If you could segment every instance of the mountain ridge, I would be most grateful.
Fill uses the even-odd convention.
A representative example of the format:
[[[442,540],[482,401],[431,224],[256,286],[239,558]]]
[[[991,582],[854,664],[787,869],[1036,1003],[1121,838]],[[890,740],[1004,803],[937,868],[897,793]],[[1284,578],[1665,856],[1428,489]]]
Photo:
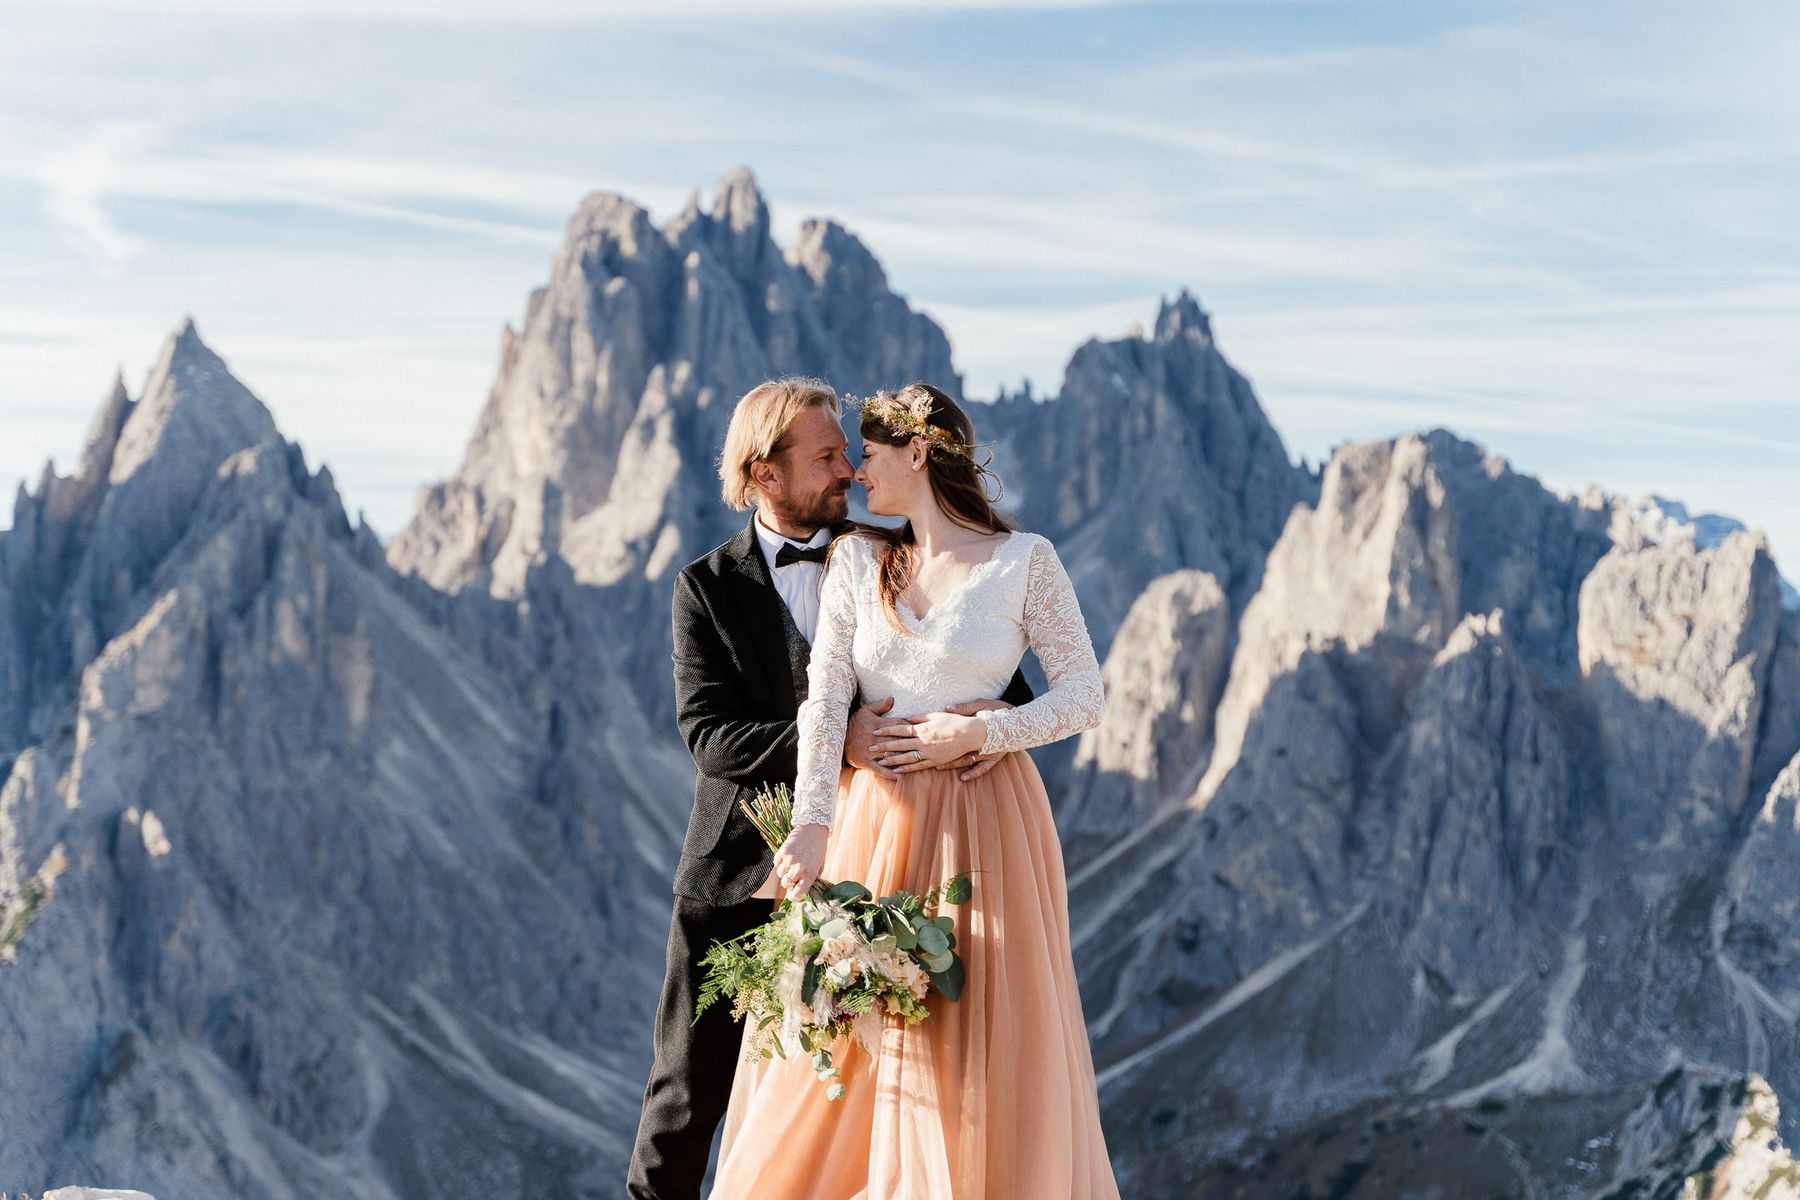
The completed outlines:
[[[692,777],[670,717],[665,594],[671,570],[738,526],[718,505],[710,460],[735,388],[794,363],[851,392],[952,366],[944,332],[892,291],[869,249],[829,220],[777,248],[753,176],[737,171],[659,230],[642,208],[608,192],[587,196],[501,360],[459,472],[422,490],[415,524],[383,545],[183,318],[135,401],[119,378],[99,404],[75,474],[45,473],[0,538],[0,932],[10,931],[0,1015],[29,1034],[0,1076],[0,1178],[45,1188],[71,1173],[199,1199],[302,1195],[617,1194],[646,1062],[672,865]],[[1750,1112],[1794,1144],[1800,893],[1793,818],[1800,770],[1800,630],[1762,537],[1734,529],[1701,546],[1597,488],[1563,496],[1446,429],[1338,446],[1317,472],[1293,464],[1247,381],[1221,354],[1206,310],[1186,291],[1162,302],[1150,332],[1084,342],[1054,399],[977,410],[1023,521],[1057,540],[1105,657],[1109,719],[1077,743],[1040,753],[1067,851],[1074,944],[1115,1169],[1132,1196],[1216,1194],[1253,1178],[1262,1195],[1432,1177],[1443,1196],[1657,1189],[1729,1150],[1739,1171],[1762,1168],[1737,1128]]]

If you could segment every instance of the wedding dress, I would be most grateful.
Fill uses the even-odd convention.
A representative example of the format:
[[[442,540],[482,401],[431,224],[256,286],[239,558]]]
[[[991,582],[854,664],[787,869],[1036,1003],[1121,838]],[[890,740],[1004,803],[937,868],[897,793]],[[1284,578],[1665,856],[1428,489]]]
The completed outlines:
[[[1015,709],[987,712],[984,752],[1025,750],[1098,725],[1104,700],[1098,665],[1067,574],[1047,538],[1015,531],[922,619],[896,605],[905,633],[891,625],[877,589],[877,542],[854,534],[838,540],[822,584],[820,615],[800,721],[794,820],[831,826],[821,878],[862,881],[878,895],[901,889],[922,893],[960,871],[973,877],[970,902],[940,910],[951,915],[967,978],[957,1002],[932,992],[929,1018],[914,1027],[886,1015],[874,1060],[853,1038],[833,1043],[845,1094],[830,1102],[806,1055],[740,1062],[724,1124],[715,1200],[1118,1200],[1101,1126],[1093,1065],[1073,966],[1063,859],[1044,785],[1029,755],[1011,752],[980,778],[964,784],[955,770],[925,770],[888,780],[871,771],[840,769],[846,714],[858,688],[867,700],[892,695],[894,716],[940,711],[952,703],[1000,695],[1029,645],[1039,657],[1051,685],[1044,695]]]

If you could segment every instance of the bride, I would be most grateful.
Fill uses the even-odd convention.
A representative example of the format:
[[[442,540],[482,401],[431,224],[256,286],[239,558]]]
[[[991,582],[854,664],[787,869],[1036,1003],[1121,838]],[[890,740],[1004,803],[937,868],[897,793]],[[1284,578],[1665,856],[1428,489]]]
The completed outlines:
[[[833,1046],[845,1094],[829,1102],[806,1057],[749,1060],[736,1071],[712,1200],[1116,1200],[1118,1194],[1101,1129],[1092,1059],[1072,962],[1064,863],[1043,782],[1026,750],[1098,725],[1104,705],[1098,666],[1068,576],[1046,538],[1012,529],[988,500],[967,415],[938,388],[915,384],[864,402],[862,482],[870,513],[906,518],[898,530],[863,529],[836,541],[824,578],[807,698],[800,708],[794,833],[775,855],[775,873],[791,898],[803,895],[816,877],[863,882],[878,895],[901,889],[922,892],[960,871],[972,874],[972,899],[951,911],[967,976],[959,1001],[931,993],[929,1019],[915,1026],[885,1015],[874,1061],[853,1038]],[[911,714],[877,730],[876,769],[840,773],[846,713],[859,686],[864,695],[893,695],[893,714]],[[999,696],[1029,644],[1051,683],[1046,694],[1021,706],[957,703]],[[972,753],[994,760],[985,773],[937,769]]]

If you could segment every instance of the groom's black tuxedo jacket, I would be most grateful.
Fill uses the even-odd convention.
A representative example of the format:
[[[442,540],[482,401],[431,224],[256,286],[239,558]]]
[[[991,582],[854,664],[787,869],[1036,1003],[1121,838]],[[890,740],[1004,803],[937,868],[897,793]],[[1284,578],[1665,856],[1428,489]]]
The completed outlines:
[[[772,580],[756,536],[753,523],[721,546],[682,569],[676,577],[672,605],[674,673],[677,721],[697,768],[695,799],[673,885],[674,893],[720,906],[745,902],[768,875],[773,856],[737,803],[761,786],[784,782],[792,788],[797,774],[797,712],[804,688],[805,642],[790,655],[790,616]],[[1018,706],[1033,697],[1022,675],[1017,671],[1002,698]],[[847,522],[832,531],[839,534],[853,527]]]

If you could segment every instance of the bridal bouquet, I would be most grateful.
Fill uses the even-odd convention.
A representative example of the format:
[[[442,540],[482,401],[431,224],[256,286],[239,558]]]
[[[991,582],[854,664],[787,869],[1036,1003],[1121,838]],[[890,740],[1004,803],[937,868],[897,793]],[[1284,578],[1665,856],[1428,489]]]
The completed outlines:
[[[880,1014],[885,1011],[915,1025],[929,1015],[925,1002],[933,984],[948,1000],[957,1000],[965,977],[949,915],[936,915],[939,904],[964,904],[971,892],[969,877],[960,873],[921,896],[900,890],[878,899],[861,883],[816,881],[803,900],[782,900],[769,921],[730,941],[715,941],[702,960],[706,969],[694,1020],[721,996],[731,999],[733,1016],[755,1020],[747,1053],[769,1057],[808,1052],[830,1100],[841,1098],[844,1088],[828,1047],[840,1034],[851,1034],[873,1055],[880,1035]],[[772,850],[784,844],[792,828],[791,799],[785,786],[777,785],[740,804]]]

